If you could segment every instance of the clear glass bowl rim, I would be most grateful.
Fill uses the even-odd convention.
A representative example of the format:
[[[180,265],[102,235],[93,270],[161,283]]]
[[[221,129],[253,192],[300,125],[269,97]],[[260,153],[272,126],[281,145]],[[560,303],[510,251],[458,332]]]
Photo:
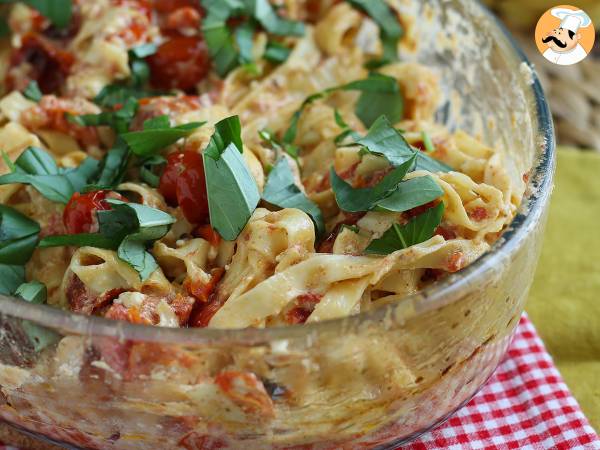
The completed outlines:
[[[398,304],[392,304],[370,311],[347,317],[315,323],[282,327],[233,329],[191,328],[170,328],[142,325],[74,313],[46,305],[35,305],[13,297],[0,295],[0,314],[36,322],[54,330],[60,330],[64,333],[97,336],[109,336],[141,341],[194,345],[213,343],[225,344],[230,343],[259,344],[275,340],[306,338],[328,332],[341,333],[345,330],[357,328],[362,322],[381,320],[396,308]],[[427,302],[429,309],[442,304],[445,297],[481,278],[488,268],[500,259],[517,251],[532,228],[538,224],[552,190],[555,161],[555,141],[552,117],[542,87],[536,74],[524,53],[501,21],[478,1],[478,6],[489,21],[495,24],[497,30],[513,53],[514,57],[532,69],[533,81],[530,85],[537,114],[537,127],[536,144],[540,146],[532,166],[525,196],[515,218],[509,228],[487,253],[463,270],[440,281],[415,294],[406,297],[401,301]]]

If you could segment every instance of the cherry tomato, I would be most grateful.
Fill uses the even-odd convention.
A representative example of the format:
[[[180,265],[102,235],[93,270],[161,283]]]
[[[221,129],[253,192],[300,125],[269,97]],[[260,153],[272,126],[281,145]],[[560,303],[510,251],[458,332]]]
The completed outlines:
[[[184,215],[189,222],[198,224],[207,222],[209,214],[207,193],[206,188],[202,156],[199,153],[191,151],[185,151],[171,154],[167,159],[167,165],[160,179],[159,186],[159,190],[163,195],[168,203],[172,205],[179,205]]]
[[[155,87],[161,89],[171,89],[175,88],[187,91],[192,90],[209,72],[210,64],[207,46],[201,38],[193,36],[174,36],[158,47],[157,52],[147,58],[151,71],[151,84]]]
[[[63,221],[68,233],[73,234],[91,232],[92,228],[96,221],[95,212],[101,210],[108,210],[112,208],[106,200],[109,191],[94,191],[84,194],[74,193],[67,205],[63,213]]]
[[[74,60],[74,55],[60,48],[48,39],[38,34],[30,33],[23,36],[21,47],[14,50],[10,57],[10,67],[7,73],[6,82],[8,89],[23,89],[32,80],[37,81],[42,92],[47,94],[55,91],[61,86],[69,72]]]

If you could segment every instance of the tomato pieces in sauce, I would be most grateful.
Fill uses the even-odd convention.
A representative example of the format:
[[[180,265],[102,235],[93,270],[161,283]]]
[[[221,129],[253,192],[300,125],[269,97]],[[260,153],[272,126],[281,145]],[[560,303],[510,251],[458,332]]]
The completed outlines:
[[[107,198],[122,199],[122,196],[113,192],[100,190],[82,194],[75,192],[66,206],[63,215],[63,221],[67,231],[70,234],[75,234],[92,232],[96,231],[97,224],[96,211],[110,210],[111,206],[106,200]]]
[[[159,190],[169,204],[173,206],[180,206],[185,217],[190,222],[196,224],[200,224],[208,222],[209,215],[208,200],[202,156],[199,153],[191,151],[184,151],[170,154],[167,159],[167,164],[159,182]]]

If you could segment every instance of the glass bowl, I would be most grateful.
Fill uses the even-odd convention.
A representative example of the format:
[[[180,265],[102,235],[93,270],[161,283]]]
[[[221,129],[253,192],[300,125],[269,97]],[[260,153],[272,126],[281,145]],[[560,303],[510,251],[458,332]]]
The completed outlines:
[[[189,449],[243,448],[248,449],[333,449],[394,448],[436,425],[470,399],[490,377],[504,355],[520,317],[537,262],[551,191],[555,160],[553,126],[540,84],[526,59],[502,27],[479,3],[468,0],[402,2],[407,36],[402,45],[402,58],[423,63],[438,70],[447,101],[436,116],[451,128],[462,127],[502,150],[516,185],[526,192],[515,220],[489,252],[467,268],[395,304],[347,318],[286,328],[230,330],[154,328],[74,314],[5,297],[0,300],[0,419],[36,436],[71,448],[114,449],[182,448]],[[23,332],[32,327],[54,333],[55,343],[37,353]]]

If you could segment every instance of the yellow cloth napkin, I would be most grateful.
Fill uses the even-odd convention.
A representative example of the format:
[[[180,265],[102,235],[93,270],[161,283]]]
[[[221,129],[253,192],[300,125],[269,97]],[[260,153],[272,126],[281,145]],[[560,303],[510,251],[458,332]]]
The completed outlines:
[[[584,152],[561,147],[558,152],[557,173],[542,253],[526,309],[565,380],[595,429],[600,432],[600,153]]]

